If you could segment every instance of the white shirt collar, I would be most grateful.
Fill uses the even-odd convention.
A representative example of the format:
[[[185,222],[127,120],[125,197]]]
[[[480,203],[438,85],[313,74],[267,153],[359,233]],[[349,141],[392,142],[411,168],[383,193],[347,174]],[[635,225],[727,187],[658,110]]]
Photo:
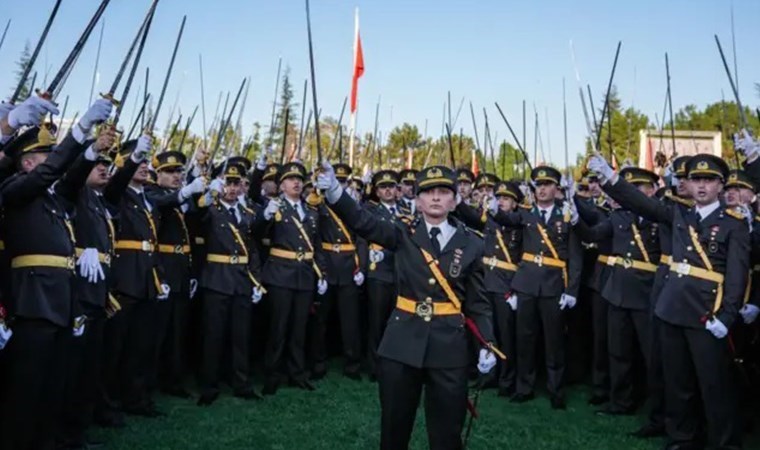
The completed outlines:
[[[701,220],[705,219],[707,217],[720,207],[720,203],[717,199],[716,201],[709,205],[704,206],[700,207],[701,206],[695,206],[695,209]]]
[[[456,227],[451,225],[448,220],[444,220],[441,224],[435,225],[429,223],[425,221],[426,228],[429,236],[430,236],[430,230],[435,227],[439,228],[441,232],[438,237],[438,240],[440,245],[440,249],[443,250],[449,241],[456,231]]]
[[[144,193],[144,189],[142,187],[138,188],[135,187],[131,185],[127,186],[135,192],[139,194],[143,194]]]
[[[220,200],[220,202],[228,212],[230,208],[233,208],[234,213],[236,218],[239,223],[241,219],[241,214],[238,207],[237,208],[238,203],[237,200],[234,204],[230,204],[222,200]]]
[[[398,207],[396,203],[389,203],[381,202],[381,204],[390,212],[394,212],[390,209],[392,208],[395,209],[396,212],[398,212]]]

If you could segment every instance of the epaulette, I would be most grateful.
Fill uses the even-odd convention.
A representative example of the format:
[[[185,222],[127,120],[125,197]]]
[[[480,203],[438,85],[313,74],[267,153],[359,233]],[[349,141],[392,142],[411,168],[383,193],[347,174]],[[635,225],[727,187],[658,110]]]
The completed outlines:
[[[471,232],[477,236],[482,239],[484,239],[484,234],[481,232],[477,230],[468,227],[464,227],[468,230],[467,231]]]
[[[524,209],[531,210],[533,209],[532,205],[520,204],[518,206]]]
[[[379,204],[380,203],[374,200],[369,200],[367,203],[373,206],[378,206]]]
[[[745,218],[743,214],[737,211],[733,208],[726,208],[725,210],[726,214],[736,219],[741,220],[745,220]]]
[[[408,215],[400,215],[402,216],[398,216],[399,220],[408,225],[411,225],[414,221],[415,220],[414,216]]]
[[[321,204],[323,203],[323,197],[320,195],[316,194],[312,192],[311,194],[306,197],[306,201],[307,205],[315,209]]]
[[[606,207],[608,206],[597,205],[598,208],[606,212],[610,212],[610,208]]]
[[[685,199],[675,195],[674,195],[669,191],[664,194],[664,197],[688,207],[693,207],[695,203],[693,200]]]
[[[244,211],[251,215],[255,215],[255,214],[254,210],[244,205],[241,205]]]

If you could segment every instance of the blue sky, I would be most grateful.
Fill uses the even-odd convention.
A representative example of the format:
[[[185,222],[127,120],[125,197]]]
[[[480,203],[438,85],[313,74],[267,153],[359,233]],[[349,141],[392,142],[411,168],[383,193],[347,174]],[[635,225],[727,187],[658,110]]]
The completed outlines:
[[[544,0],[524,1],[500,0],[311,0],[319,102],[324,114],[336,116],[350,88],[354,8],[359,6],[366,70],[360,84],[358,131],[367,132],[373,128],[375,102],[382,95],[380,125],[385,135],[392,126],[411,121],[423,129],[427,118],[429,135],[440,134],[443,104],[450,89],[454,111],[464,95],[465,105],[455,129],[472,130],[468,101],[474,102],[482,134],[482,107],[487,106],[492,128],[502,140],[508,133],[492,103],[498,100],[515,128],[521,128],[521,101],[528,103],[528,145],[533,146],[533,104],[538,110],[545,149],[556,163],[563,163],[562,78],[566,77],[570,153],[582,149],[585,130],[569,48],[572,38],[582,81],[591,85],[597,104],[602,100],[618,39],[624,41],[615,82],[625,105],[632,103],[651,117],[661,113],[665,90],[664,52],[669,52],[674,109],[692,103],[701,106],[720,99],[721,89],[730,100],[730,90],[712,35],[717,34],[731,59],[730,0],[613,1],[609,0]],[[157,97],[183,13],[189,17],[159,124],[164,124],[181,88],[179,107],[186,117],[200,101],[198,54],[203,54],[207,121],[211,121],[219,92],[236,90],[242,78],[251,75],[252,83],[245,114],[245,124],[257,121],[268,126],[278,58],[290,67],[298,102],[309,65],[303,0],[160,0],[143,63],[151,68],[150,89]],[[0,92],[9,93],[12,89],[16,60],[26,40],[35,44],[54,0],[33,0],[26,2],[2,2],[0,28],[12,18],[9,34],[0,52]],[[104,17],[106,22],[100,68],[100,92],[108,86],[151,0],[112,0]],[[755,108],[760,102],[752,84],[760,81],[760,60],[756,54],[760,35],[760,1],[734,0],[740,91],[744,103]],[[65,0],[35,68],[58,67],[98,4],[99,0]],[[70,111],[85,110],[97,46],[98,26],[59,100],[70,94]],[[131,99],[124,109],[129,120],[134,103]],[[132,89],[143,85],[143,69]],[[201,131],[200,114],[192,128]]]

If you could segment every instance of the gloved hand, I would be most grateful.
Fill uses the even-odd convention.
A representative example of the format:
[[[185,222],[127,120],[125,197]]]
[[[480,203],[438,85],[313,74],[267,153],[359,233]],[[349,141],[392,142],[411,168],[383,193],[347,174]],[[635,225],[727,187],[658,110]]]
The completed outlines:
[[[59,114],[59,110],[54,103],[36,95],[32,95],[23,102],[10,111],[8,115],[8,125],[14,129],[18,129],[23,126],[36,126],[40,125],[45,115],[49,113],[55,115]]]
[[[329,203],[334,203],[338,201],[342,192],[340,184],[336,176],[332,166],[328,161],[323,161],[320,171],[318,175],[316,185],[317,189],[325,192],[325,197]]]
[[[252,292],[252,303],[257,304],[262,300],[263,296],[263,292],[260,288],[256,287],[253,287]]]
[[[563,215],[570,215],[570,221],[573,226],[577,224],[579,219],[579,214],[576,207],[575,202],[571,199],[572,200],[567,200],[563,202]]]
[[[135,150],[132,153],[130,157],[133,162],[137,164],[142,163],[150,152],[152,148],[152,136],[148,135],[142,135],[138,140]]]
[[[319,281],[318,279],[317,289],[317,293],[321,296],[325,294],[328,288],[327,280],[321,279]]]
[[[488,211],[494,215],[498,213],[499,209],[499,207],[498,202],[496,198],[491,198],[488,202]]]
[[[210,183],[208,187],[209,191],[213,192],[217,192],[219,194],[223,194],[224,190],[224,182],[220,179],[215,179],[210,182]]]
[[[752,324],[757,318],[760,313],[760,308],[753,304],[748,303],[743,306],[739,311],[745,324]]]
[[[737,211],[743,215],[748,225],[750,232],[752,231],[754,217],[751,211],[748,207],[743,205],[739,205],[738,207],[737,205]]]
[[[171,290],[169,285],[162,282],[161,287],[161,291],[157,297],[157,300],[162,301],[164,301],[168,299]]]
[[[362,177],[362,179],[361,179],[364,185],[366,185],[370,184],[373,176],[374,175],[372,171],[371,170],[367,170]]]
[[[15,108],[15,105],[10,103],[11,102],[0,102],[0,120],[1,120],[9,115],[8,114]]]
[[[559,303],[559,305],[561,310],[568,309],[572,309],[576,304],[576,298],[567,294],[562,293]]]
[[[360,271],[359,271],[354,274],[353,280],[357,286],[362,286],[365,280],[364,274]]]
[[[179,194],[181,199],[185,200],[189,198],[193,195],[202,193],[204,191],[206,184],[206,179],[203,177],[199,177],[194,179],[191,183],[185,186],[181,189]]]
[[[81,337],[84,333],[85,330],[86,316],[82,315],[75,318],[73,327],[72,332],[73,336],[77,337]]]
[[[100,124],[108,120],[113,109],[113,104],[111,100],[100,98],[94,102],[80,119],[78,125],[85,134],[89,133],[92,130],[93,126]]]
[[[753,139],[749,133],[746,129],[742,129],[740,134],[734,134],[734,143],[735,149],[741,153],[749,160],[754,160],[757,156],[760,151],[760,145],[756,142]]]
[[[260,152],[258,159],[257,157],[256,165],[256,169],[260,170],[261,171],[265,170],[267,165],[267,154],[264,152]]]
[[[192,278],[194,279],[190,279],[189,286],[190,284],[190,297],[191,299],[195,297],[196,293],[197,293],[198,283],[197,279]]]
[[[513,311],[516,311],[518,306],[518,301],[517,296],[515,293],[511,293],[507,299],[508,300],[506,300],[508,304]]]
[[[0,321],[0,351],[6,346],[8,342],[11,338],[13,333],[11,329],[7,325],[4,321]]]
[[[615,174],[614,170],[610,166],[604,158],[597,154],[595,154],[589,158],[587,166],[590,171],[599,175],[603,182],[609,181],[613,178]]]
[[[479,358],[477,368],[481,374],[486,374],[490,372],[496,365],[496,357],[492,352],[484,348],[479,351]]]
[[[75,263],[79,266],[80,276],[87,279],[89,283],[93,283],[94,284],[101,280],[105,280],[105,276],[99,258],[98,250],[94,248],[85,248]]]
[[[713,317],[705,323],[705,328],[713,334],[717,339],[721,339],[727,336],[728,330],[726,326],[717,318]]]
[[[266,220],[270,220],[279,212],[280,208],[280,201],[277,199],[271,199],[268,203],[264,211],[264,217]]]
[[[369,254],[369,256],[370,262],[378,264],[384,260],[384,252],[381,250],[376,250],[370,249]]]

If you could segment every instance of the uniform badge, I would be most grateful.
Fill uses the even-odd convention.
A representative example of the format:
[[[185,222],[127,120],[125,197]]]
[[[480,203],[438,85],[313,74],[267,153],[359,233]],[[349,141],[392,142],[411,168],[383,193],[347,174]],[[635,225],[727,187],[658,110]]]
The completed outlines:
[[[453,278],[457,278],[461,273],[462,266],[461,265],[462,249],[455,249],[454,254],[454,258],[450,266],[449,271],[449,275]]]
[[[708,245],[708,251],[711,253],[716,253],[718,250],[718,243],[714,241],[711,241]]]
[[[274,216],[276,222],[278,222],[282,221],[282,213],[281,215],[280,211],[277,211]]]

